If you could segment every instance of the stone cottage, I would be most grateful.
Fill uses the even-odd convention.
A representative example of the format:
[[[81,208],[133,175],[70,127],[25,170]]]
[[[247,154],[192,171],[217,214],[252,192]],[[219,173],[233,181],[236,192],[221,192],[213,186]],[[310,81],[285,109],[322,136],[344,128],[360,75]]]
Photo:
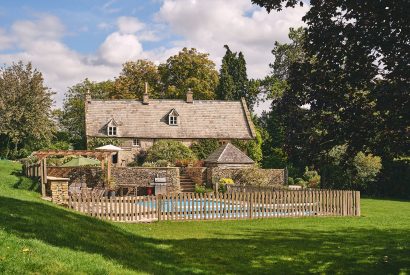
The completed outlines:
[[[177,140],[188,146],[200,139],[217,139],[222,145],[234,139],[250,140],[255,138],[255,131],[248,108],[244,99],[236,101],[206,100],[194,100],[192,91],[187,91],[186,100],[150,99],[148,93],[144,94],[142,101],[136,100],[93,100],[88,94],[85,101],[85,115],[87,144],[93,138],[114,138],[119,141],[119,145],[122,149],[118,154],[117,166],[124,166],[135,159],[140,152],[148,150],[157,140],[168,139]]]

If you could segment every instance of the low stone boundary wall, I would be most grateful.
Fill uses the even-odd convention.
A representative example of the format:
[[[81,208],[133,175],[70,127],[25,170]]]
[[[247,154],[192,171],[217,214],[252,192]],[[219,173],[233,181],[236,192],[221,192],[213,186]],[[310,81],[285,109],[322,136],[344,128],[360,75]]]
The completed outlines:
[[[167,178],[167,192],[178,192],[180,189],[180,179],[179,168],[175,167],[112,167],[112,178],[115,180],[116,184],[129,184],[134,185],[137,187],[142,186],[146,186],[153,182],[155,178]]]
[[[236,168],[216,167],[208,167],[207,170],[207,180],[208,184],[214,185],[222,178],[231,178],[238,184],[242,184],[238,180],[241,172],[245,169],[253,169],[251,168],[239,168],[241,169]],[[266,177],[268,182],[267,186],[283,185],[285,182],[285,169],[261,169],[257,169]]]
[[[162,177],[166,178],[168,183],[167,188],[167,192],[178,192],[180,189],[179,168],[173,167],[112,167],[111,174],[112,179],[118,184],[134,185],[138,187],[146,186],[153,182],[156,177]],[[47,167],[48,176],[68,178],[70,179],[69,183],[70,187],[91,187],[103,186],[103,176],[104,172],[98,167]]]

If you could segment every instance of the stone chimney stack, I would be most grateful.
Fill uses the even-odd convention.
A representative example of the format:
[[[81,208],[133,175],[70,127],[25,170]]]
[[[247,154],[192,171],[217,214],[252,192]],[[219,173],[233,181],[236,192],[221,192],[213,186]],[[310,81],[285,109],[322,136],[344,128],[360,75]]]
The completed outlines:
[[[146,105],[150,104],[149,103],[149,99],[148,88],[148,84],[149,83],[145,82],[145,88],[143,96],[143,100],[142,103]]]
[[[193,103],[193,93],[191,89],[189,88],[187,93],[186,96],[186,102],[189,103]]]
[[[88,88],[87,91],[85,95],[85,102],[86,104],[90,104],[92,100],[90,91]]]

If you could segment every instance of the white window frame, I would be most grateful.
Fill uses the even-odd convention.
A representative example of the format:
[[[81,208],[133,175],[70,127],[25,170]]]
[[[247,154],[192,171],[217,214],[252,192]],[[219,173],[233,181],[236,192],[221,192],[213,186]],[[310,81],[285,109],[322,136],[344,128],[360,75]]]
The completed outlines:
[[[137,138],[133,138],[133,139],[132,143],[133,147],[140,147],[141,145],[140,140]]]
[[[113,125],[114,126],[108,126],[107,129],[107,135],[110,136],[117,136],[117,127]]]
[[[169,125],[174,126],[178,125],[178,116],[174,115],[169,115]]]

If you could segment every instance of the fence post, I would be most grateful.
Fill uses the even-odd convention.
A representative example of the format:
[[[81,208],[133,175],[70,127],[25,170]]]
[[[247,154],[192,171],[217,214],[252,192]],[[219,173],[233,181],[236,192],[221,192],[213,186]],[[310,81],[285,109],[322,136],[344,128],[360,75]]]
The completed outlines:
[[[158,195],[157,196],[157,211],[158,221],[161,221],[161,217],[162,201],[162,195],[160,194]]]
[[[356,214],[357,216],[361,216],[360,201],[360,191],[356,191]]]
[[[253,217],[253,212],[252,214],[253,210],[253,193],[250,193],[250,197],[249,208],[249,218],[252,219]]]

